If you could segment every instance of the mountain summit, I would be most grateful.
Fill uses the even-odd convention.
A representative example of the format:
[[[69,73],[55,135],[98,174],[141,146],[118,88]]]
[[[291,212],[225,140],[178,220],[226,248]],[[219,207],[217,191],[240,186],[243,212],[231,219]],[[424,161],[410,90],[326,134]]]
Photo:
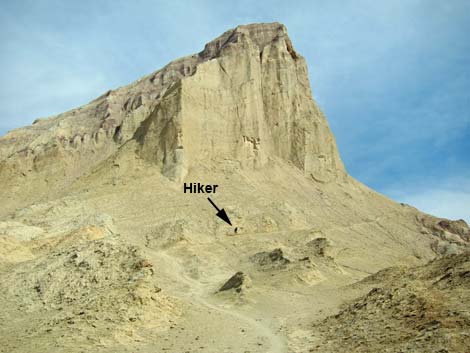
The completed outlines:
[[[200,54],[179,61],[179,72],[188,76],[175,81],[166,91],[157,107],[144,122],[136,136],[142,146],[141,155],[161,165],[164,174],[172,178],[183,179],[190,168],[206,161],[231,161],[239,163],[244,168],[262,168],[270,159],[277,158],[290,162],[306,174],[317,180],[329,181],[341,175],[344,171],[334,140],[324,117],[312,99],[305,60],[295,52],[284,26],[277,24],[240,26],[209,43]]]
[[[0,138],[0,302],[0,346],[7,352],[163,352],[336,352],[347,344],[356,351],[381,351],[391,347],[397,351],[466,351],[469,322],[463,307],[469,299],[469,229],[464,220],[452,221],[428,215],[410,206],[398,204],[364,186],[346,173],[326,120],[312,97],[304,58],[295,50],[283,24],[273,23],[238,26],[205,45],[200,53],[181,58],[129,85],[108,92],[84,106],[13,131]]]
[[[138,155],[157,164],[164,175],[174,180],[183,180],[189,169],[205,162],[236,163],[245,168],[261,168],[272,159],[280,159],[290,162],[315,180],[326,182],[344,175],[344,168],[338,154],[335,142],[324,116],[312,99],[305,60],[295,51],[283,25],[275,23],[240,26],[227,32],[206,45],[200,53],[174,61],[162,69],[127,86],[112,90],[84,106],[48,119],[37,119],[32,126],[13,131],[0,139],[1,179],[10,179],[19,174],[34,178],[38,172],[41,178],[60,185],[88,172],[131,140],[138,141]]]

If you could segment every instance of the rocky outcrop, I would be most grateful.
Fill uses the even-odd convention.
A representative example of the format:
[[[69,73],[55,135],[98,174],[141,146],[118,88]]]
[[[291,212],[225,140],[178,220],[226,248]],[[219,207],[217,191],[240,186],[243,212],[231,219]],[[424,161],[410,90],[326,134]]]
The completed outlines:
[[[316,238],[306,244],[307,248],[312,254],[313,256],[324,257],[331,257],[331,246],[332,248],[331,242],[329,239],[322,237],[318,238]]]
[[[436,235],[441,235],[447,232],[459,236],[462,240],[469,241],[470,239],[470,229],[467,223],[463,220],[454,220],[456,221],[435,217],[430,215],[426,215],[422,215],[417,217],[418,223],[422,224],[424,232],[428,231]]]
[[[278,248],[266,253],[265,251],[257,253],[253,255],[249,258],[251,262],[255,263],[257,265],[262,269],[274,269],[285,268],[291,261],[284,257],[283,251],[279,248]]]
[[[0,318],[11,317],[23,322],[15,335],[6,335],[4,324],[0,328],[4,342],[5,351],[11,351],[38,336],[54,341],[58,351],[63,351],[68,343],[80,347],[99,342],[113,341],[119,336],[124,342],[131,340],[130,336],[147,327],[155,329],[167,327],[172,319],[179,316],[180,310],[172,299],[161,293],[161,289],[153,284],[152,278],[154,271],[150,262],[140,256],[138,249],[111,238],[81,242],[69,247],[57,247],[51,253],[23,262],[7,273],[1,272],[0,277],[3,284],[0,288],[0,297],[5,306]],[[20,315],[23,311],[28,311],[28,316]],[[74,331],[82,334],[73,335]]]
[[[163,174],[173,180],[183,180],[188,170],[201,164],[213,162],[220,166],[228,162],[235,162],[241,168],[263,168],[269,161],[278,159],[292,164],[317,181],[327,182],[342,176],[345,172],[337,151],[336,145],[325,118],[311,97],[305,60],[295,51],[283,25],[273,23],[239,26],[207,44],[202,52],[174,61],[160,70],[129,85],[108,92],[86,105],[47,119],[37,119],[33,125],[10,132],[0,139],[0,179],[9,182],[11,187],[22,188],[25,183],[46,182],[48,188],[61,187],[93,169],[99,163],[118,151],[128,141],[137,141],[137,155],[159,165]]]
[[[258,25],[240,26],[226,33],[207,45],[204,51],[198,55],[203,60],[197,64],[194,73],[174,84],[166,94],[159,105],[144,123],[136,136],[142,146],[140,152],[146,158],[153,160],[161,165],[163,173],[173,179],[183,179],[188,169],[201,163],[235,161],[243,168],[260,168],[266,165],[270,159],[278,158],[291,163],[318,181],[332,181],[344,172],[336,147],[335,142],[324,117],[312,99],[309,85],[305,60],[294,51],[284,26],[277,24]]]
[[[464,220],[458,220],[454,221],[446,219],[440,218],[425,214],[417,215],[416,219],[421,226],[421,233],[431,235],[435,238],[431,248],[439,255],[447,255],[459,253],[469,248],[470,230],[467,224]]]
[[[367,294],[353,301],[338,313],[314,324],[310,352],[339,352],[347,345],[350,352],[377,352],[382,351],[405,352],[467,352],[470,344],[470,339],[467,333],[470,321],[465,309],[470,298],[470,254],[467,252],[460,255],[449,256],[414,269],[393,269],[365,280],[375,286]]]
[[[244,273],[240,271],[236,273],[231,277],[222,285],[218,291],[218,292],[222,292],[234,289],[239,294],[242,290],[243,286],[247,280],[248,278]]]

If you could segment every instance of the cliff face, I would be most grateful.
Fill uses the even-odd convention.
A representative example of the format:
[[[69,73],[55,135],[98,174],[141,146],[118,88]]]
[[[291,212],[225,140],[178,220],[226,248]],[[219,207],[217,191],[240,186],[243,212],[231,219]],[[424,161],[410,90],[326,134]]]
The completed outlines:
[[[138,135],[141,142],[143,155],[160,163],[165,174],[173,178],[183,179],[189,167],[209,160],[237,162],[241,167],[258,168],[263,166],[272,158],[280,158],[291,163],[318,181],[330,181],[345,172],[338,154],[335,142],[324,117],[312,99],[305,60],[294,51],[284,26],[276,24],[240,26],[209,43],[199,57],[204,59],[196,67],[195,73],[177,82],[165,95],[159,105],[144,123],[144,127]]]
[[[226,163],[234,163],[241,168],[261,168],[271,160],[277,158],[290,162],[317,181],[327,182],[344,175],[344,168],[338,154],[335,142],[324,117],[311,96],[305,60],[294,50],[284,25],[275,23],[241,26],[229,31],[206,45],[203,52],[174,61],[162,69],[127,86],[111,91],[84,106],[48,119],[39,119],[31,126],[13,131],[0,139],[0,178],[7,180],[29,177],[37,182],[60,185],[87,173],[100,162],[116,152],[124,143],[134,140],[138,142],[137,155],[158,164],[163,174],[173,180],[182,181],[189,169],[206,162],[214,162],[222,167]],[[13,186],[23,188],[17,180]]]

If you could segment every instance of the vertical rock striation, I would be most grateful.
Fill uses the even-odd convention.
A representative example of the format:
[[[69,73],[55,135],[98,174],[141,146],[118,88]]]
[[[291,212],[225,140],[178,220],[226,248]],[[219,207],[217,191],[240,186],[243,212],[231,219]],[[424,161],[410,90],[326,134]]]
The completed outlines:
[[[128,141],[137,141],[137,155],[159,165],[163,174],[173,180],[182,181],[189,169],[207,163],[222,165],[228,161],[242,168],[261,168],[274,159],[289,162],[317,181],[328,182],[345,175],[334,138],[322,113],[312,99],[305,60],[295,51],[283,25],[276,23],[240,26],[229,31],[207,44],[202,52],[174,61],[158,71],[127,86],[112,90],[84,106],[48,119],[38,119],[33,125],[12,131],[0,139],[0,179],[6,181],[10,189],[24,189],[24,184],[44,183],[61,187],[92,170],[98,164],[118,151]]]
[[[193,74],[176,82],[167,92],[154,112],[147,118],[137,136],[142,146],[140,152],[144,157],[160,163],[164,174],[175,179],[183,180],[188,168],[209,161],[222,162],[228,160],[238,162],[242,167],[261,168],[272,158],[278,158],[290,162],[318,181],[328,182],[344,174],[344,168],[339,156],[335,142],[324,116],[312,99],[305,60],[295,52],[284,26],[275,23],[240,26],[207,44],[204,50],[197,55],[199,59]]]

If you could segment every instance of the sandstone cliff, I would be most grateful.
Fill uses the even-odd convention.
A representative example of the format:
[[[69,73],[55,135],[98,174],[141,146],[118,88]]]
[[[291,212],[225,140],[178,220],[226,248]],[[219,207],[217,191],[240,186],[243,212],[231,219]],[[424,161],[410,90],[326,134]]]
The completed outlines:
[[[271,24],[239,26],[207,44],[200,53],[174,61],[162,69],[131,84],[108,92],[86,105],[51,118],[36,120],[33,125],[12,131],[0,139],[0,179],[9,183],[9,190],[23,189],[32,182],[47,185],[48,189],[64,185],[89,172],[99,163],[115,153],[123,145],[132,140],[139,142],[136,154],[157,164],[164,175],[174,180],[183,180],[189,169],[203,162],[213,161],[221,164],[234,162],[241,168],[260,168],[272,159],[279,158],[289,162],[317,181],[328,182],[344,175],[344,168],[337,151],[334,138],[322,113],[312,99],[305,60],[295,51],[283,25],[275,23]]]

